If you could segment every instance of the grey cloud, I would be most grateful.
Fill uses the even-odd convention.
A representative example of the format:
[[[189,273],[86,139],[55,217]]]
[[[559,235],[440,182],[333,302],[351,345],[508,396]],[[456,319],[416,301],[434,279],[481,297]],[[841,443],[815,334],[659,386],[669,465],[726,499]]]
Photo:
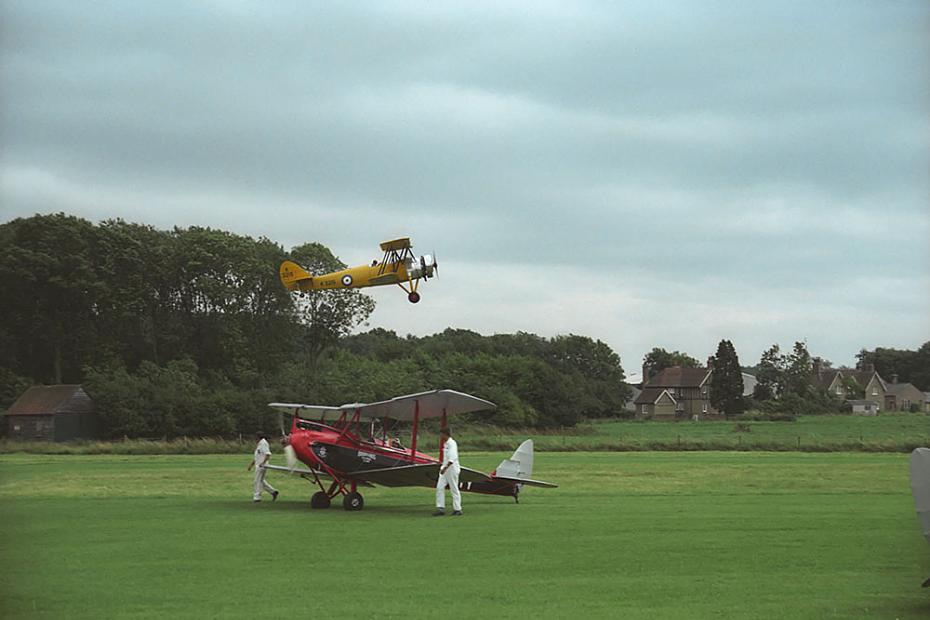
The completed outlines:
[[[510,268],[567,266],[580,278],[593,271],[614,284],[634,273],[640,297],[659,299],[654,290],[695,282],[720,291],[736,285],[763,298],[826,286],[840,274],[926,278],[930,157],[930,81],[926,73],[928,9],[926,3],[676,3],[390,4],[362,7],[316,3],[113,3],[29,2],[0,7],[0,192],[0,215],[11,216],[58,208],[92,217],[120,216],[162,225],[213,224],[248,234],[264,234],[286,245],[321,239],[347,260],[370,255],[381,235],[410,234],[454,263],[489,257]],[[926,304],[911,298],[906,309],[926,313]],[[880,312],[866,295],[854,306]]]

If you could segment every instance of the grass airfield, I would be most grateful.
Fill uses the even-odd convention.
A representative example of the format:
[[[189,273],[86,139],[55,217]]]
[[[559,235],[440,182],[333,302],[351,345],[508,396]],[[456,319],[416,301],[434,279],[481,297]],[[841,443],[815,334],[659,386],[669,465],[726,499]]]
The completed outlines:
[[[930,548],[921,537],[908,485],[907,454],[722,452],[538,453],[535,476],[561,484],[556,490],[527,489],[519,506],[508,499],[464,494],[464,518],[431,518],[431,489],[363,489],[367,505],[361,513],[309,510],[309,484],[297,478],[271,477],[282,493],[277,502],[250,503],[251,475],[245,471],[250,456],[53,456],[14,454],[0,456],[0,616],[8,617],[434,617],[447,614],[461,618],[591,617],[664,618],[930,618],[930,593],[918,586],[930,573]],[[507,453],[463,453],[464,464],[490,471]]]

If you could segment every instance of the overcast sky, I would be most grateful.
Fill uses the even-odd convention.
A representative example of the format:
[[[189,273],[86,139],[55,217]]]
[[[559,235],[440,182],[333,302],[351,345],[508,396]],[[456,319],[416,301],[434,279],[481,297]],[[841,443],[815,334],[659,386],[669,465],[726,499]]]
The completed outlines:
[[[117,217],[162,227],[204,225],[274,240],[286,247],[320,241],[350,265],[373,260],[380,240],[409,235],[417,252],[437,252],[442,277],[423,286],[423,301],[414,307],[394,287],[370,290],[378,305],[369,325],[422,335],[454,326],[483,332],[578,333],[604,340],[620,354],[627,372],[635,371],[652,346],[682,350],[703,361],[723,338],[732,339],[743,364],[752,365],[767,346],[806,340],[812,353],[848,365],[861,347],[915,348],[930,338],[930,14],[929,2],[537,2],[253,3],[241,2],[6,2],[0,2],[0,221],[59,210],[95,221]]]

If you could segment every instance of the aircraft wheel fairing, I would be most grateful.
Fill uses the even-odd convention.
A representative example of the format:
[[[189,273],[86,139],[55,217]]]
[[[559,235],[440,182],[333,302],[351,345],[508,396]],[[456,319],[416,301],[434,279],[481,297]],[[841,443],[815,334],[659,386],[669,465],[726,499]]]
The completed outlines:
[[[365,503],[362,496],[359,492],[350,492],[344,496],[343,501],[344,509],[348,511],[361,511]]]
[[[412,292],[408,294],[408,300],[412,303],[417,303],[420,301],[420,297],[419,293],[415,292]]]
[[[310,504],[312,509],[325,509],[330,507],[331,503],[330,497],[324,492],[318,491],[311,496]]]

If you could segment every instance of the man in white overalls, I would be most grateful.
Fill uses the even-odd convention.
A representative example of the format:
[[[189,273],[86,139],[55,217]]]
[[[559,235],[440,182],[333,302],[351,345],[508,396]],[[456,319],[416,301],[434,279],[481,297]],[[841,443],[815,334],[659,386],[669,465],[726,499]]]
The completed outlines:
[[[459,480],[460,466],[457,446],[457,442],[451,437],[451,432],[449,428],[443,428],[440,432],[440,436],[443,443],[443,460],[436,486],[436,510],[432,516],[441,516],[445,514],[445,486],[449,486],[451,492],[453,505],[453,516],[462,516],[461,495],[459,488]]]
[[[258,433],[257,436],[259,440],[255,449],[253,461],[249,465],[247,470],[255,469],[255,473],[253,491],[253,502],[260,502],[263,489],[272,495],[272,501],[276,500],[279,493],[265,479],[266,471],[264,467],[270,459],[271,453],[269,444],[264,433]]]

